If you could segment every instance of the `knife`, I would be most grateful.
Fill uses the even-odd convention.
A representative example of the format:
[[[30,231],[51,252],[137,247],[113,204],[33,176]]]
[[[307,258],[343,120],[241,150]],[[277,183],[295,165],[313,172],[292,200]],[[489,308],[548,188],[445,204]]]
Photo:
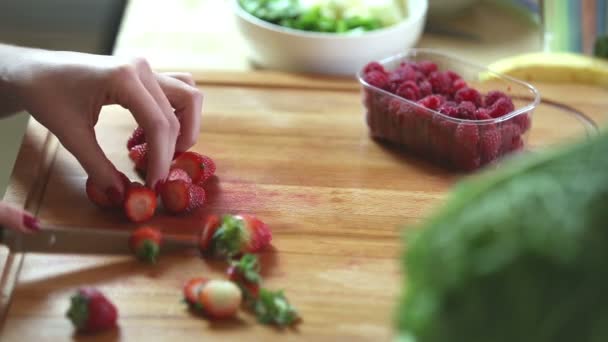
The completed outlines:
[[[11,252],[45,253],[56,254],[78,254],[89,255],[93,254],[104,255],[123,255],[132,254],[128,244],[131,232],[83,228],[71,228],[43,227],[38,233],[26,234],[10,229],[0,227],[0,244],[7,246]],[[198,248],[197,241],[192,237],[163,237],[160,249],[162,254]]]

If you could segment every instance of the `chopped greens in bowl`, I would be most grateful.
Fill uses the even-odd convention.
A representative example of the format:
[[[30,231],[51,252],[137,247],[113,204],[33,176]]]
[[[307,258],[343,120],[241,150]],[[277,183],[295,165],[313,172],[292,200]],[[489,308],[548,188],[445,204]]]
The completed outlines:
[[[407,7],[404,0],[239,0],[239,4],[245,11],[262,20],[285,27],[307,31],[346,34],[355,34],[380,29],[394,25],[407,17]]]

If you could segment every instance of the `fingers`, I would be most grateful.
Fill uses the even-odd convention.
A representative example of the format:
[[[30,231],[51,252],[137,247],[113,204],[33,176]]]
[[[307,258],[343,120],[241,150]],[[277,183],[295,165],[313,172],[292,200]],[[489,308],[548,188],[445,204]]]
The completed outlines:
[[[21,209],[4,202],[0,202],[0,226],[6,228],[15,230],[27,233],[35,232],[41,229],[38,220],[30,214]]]
[[[157,74],[156,77],[161,88],[168,98],[176,113],[180,122],[180,134],[177,139],[176,146],[176,151],[181,152],[186,151],[196,143],[200,133],[200,127],[202,112],[203,96],[201,92],[194,86],[194,82],[189,74],[174,73],[170,74]]]
[[[168,99],[156,80],[155,75],[148,63],[145,59],[139,58],[134,60],[134,64],[140,80],[143,85],[155,101],[167,120],[169,127],[167,140],[164,146],[168,154],[172,156],[175,151],[175,146],[180,130],[180,124]]]
[[[119,74],[116,78],[116,85],[121,91],[117,92],[117,102],[124,107],[130,110],[138,123],[146,133],[146,138],[149,148],[147,178],[146,182],[149,188],[155,189],[158,183],[164,181],[168,173],[174,150],[169,150],[168,146],[174,146],[176,133],[171,132],[172,129],[169,120],[157,103],[155,99],[141,81],[136,70],[128,68],[125,68],[122,75]],[[173,143],[169,142],[173,139]]]
[[[167,72],[160,75],[162,75],[171,77],[181,81],[189,85],[189,86],[196,87],[196,84],[191,74],[190,73],[178,72]]]
[[[125,190],[123,181],[115,167],[107,157],[97,142],[94,130],[79,130],[75,129],[62,136],[58,136],[62,144],[79,162],[83,168],[92,179],[95,185],[107,192],[115,193],[121,200],[124,196]]]

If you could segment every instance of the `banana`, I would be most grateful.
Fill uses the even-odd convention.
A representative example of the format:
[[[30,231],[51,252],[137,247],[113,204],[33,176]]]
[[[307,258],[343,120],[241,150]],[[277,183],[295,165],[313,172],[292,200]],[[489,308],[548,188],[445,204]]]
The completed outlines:
[[[601,59],[580,54],[563,52],[549,53],[540,52],[520,55],[499,60],[491,64],[488,68],[495,72],[508,75],[526,81],[536,81],[562,83],[566,82],[573,83],[578,83],[608,87],[608,60]],[[485,80],[492,78],[489,74],[485,74],[480,77]]]

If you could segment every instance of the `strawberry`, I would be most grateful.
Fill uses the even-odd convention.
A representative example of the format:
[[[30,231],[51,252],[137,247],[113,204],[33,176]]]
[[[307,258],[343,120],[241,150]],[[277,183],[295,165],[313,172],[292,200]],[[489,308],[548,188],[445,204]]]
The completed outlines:
[[[282,291],[278,291],[274,292],[263,288],[260,290],[259,299],[255,302],[254,311],[258,319],[258,321],[264,324],[271,324],[279,326],[284,326],[291,325],[298,322],[301,319],[296,309],[292,306],[290,304]]]
[[[129,219],[134,222],[142,222],[151,218],[154,214],[157,204],[157,194],[152,190],[145,187],[139,183],[133,182],[128,188],[126,192],[124,204],[124,212]]]
[[[251,215],[227,215],[222,218],[220,225],[213,235],[211,243],[207,246],[207,250],[202,250],[203,253],[209,251],[216,255],[232,257],[247,253],[255,253],[260,251],[270,244],[272,237],[271,231],[268,228],[262,221]]]
[[[66,315],[74,325],[78,332],[87,333],[93,333],[114,328],[116,325],[118,314],[116,307],[99,291],[93,288],[80,288],[76,294],[71,297],[71,305]]]
[[[160,250],[162,235],[160,230],[149,227],[141,227],[132,232],[129,241],[129,246],[139,260],[149,263],[156,263]]]
[[[206,219],[204,227],[199,236],[199,249],[203,252],[208,251],[212,241],[213,236],[220,225],[220,219],[215,215],[211,215]]]
[[[93,183],[92,179],[89,177],[86,182],[86,192],[89,200],[100,207],[105,208],[113,208],[120,207],[123,203],[116,203],[112,201],[109,191],[103,191]],[[117,171],[123,182],[125,190],[126,190],[130,183],[130,181],[127,176],[122,173]]]
[[[133,147],[129,150],[129,158],[133,161],[135,165],[135,169],[144,177],[147,170],[147,164],[148,160],[147,156],[148,152],[148,146],[147,142]]]
[[[181,153],[174,161],[172,167],[181,169],[187,172],[194,184],[201,184],[213,176],[216,170],[216,167],[214,161],[208,157],[192,151]]]
[[[250,302],[258,298],[259,292],[259,285],[261,280],[260,271],[260,265],[256,256],[252,254],[246,254],[239,260],[232,261],[227,271],[228,278],[239,286],[245,299]]]
[[[235,316],[242,302],[242,295],[240,290],[233,282],[224,280],[211,280],[206,283],[199,293],[198,302],[203,308],[205,314],[213,318],[220,319],[230,318]]]
[[[138,145],[140,145],[146,142],[145,134],[143,128],[139,127],[136,128],[136,129],[128,140],[127,144],[127,148],[129,151],[134,147]]]
[[[209,280],[205,278],[192,278],[186,282],[183,288],[184,301],[191,307],[195,309],[202,310],[202,307],[198,304],[198,300],[200,292],[204,286]]]
[[[188,212],[198,208],[204,204],[206,196],[203,188],[190,182],[190,179],[184,171],[180,169],[181,172],[172,171],[174,179],[179,174],[180,179],[169,180],[164,183],[161,189],[161,198],[166,209],[171,213],[178,214]]]

